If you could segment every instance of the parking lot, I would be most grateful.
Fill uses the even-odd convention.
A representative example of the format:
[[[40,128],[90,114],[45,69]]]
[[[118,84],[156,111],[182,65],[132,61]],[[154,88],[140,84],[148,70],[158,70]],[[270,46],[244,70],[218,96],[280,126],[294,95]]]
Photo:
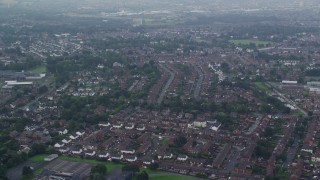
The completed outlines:
[[[90,174],[91,168],[94,165],[92,164],[80,162],[71,161],[56,159],[49,163],[44,169],[51,170],[49,171],[54,171],[60,173],[69,173],[73,175],[71,176],[83,177],[87,176]]]

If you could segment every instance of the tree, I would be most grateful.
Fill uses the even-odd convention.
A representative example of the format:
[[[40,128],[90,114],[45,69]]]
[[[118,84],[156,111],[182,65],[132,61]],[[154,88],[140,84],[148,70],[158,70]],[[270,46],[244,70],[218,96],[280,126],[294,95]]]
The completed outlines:
[[[154,170],[158,169],[159,165],[158,163],[154,163],[150,164],[149,168],[152,170]]]
[[[48,87],[44,85],[39,88],[39,93],[42,94],[47,92],[48,91]]]
[[[104,180],[105,178],[106,172],[107,174],[107,169],[105,165],[101,164],[99,164],[97,165],[92,167],[91,170],[89,179],[92,180]]]
[[[0,165],[0,179],[2,179],[6,180],[7,179],[6,174],[6,167],[4,165]]]
[[[228,73],[230,70],[229,64],[225,62],[224,61],[221,65],[221,68],[223,72]]]
[[[142,172],[138,174],[137,173],[136,180],[149,180],[149,178],[148,174],[144,171]]]
[[[46,146],[43,144],[33,144],[31,148],[30,155],[31,156],[33,156],[39,154],[44,154],[46,151]]]
[[[197,176],[195,177],[204,178],[208,178],[208,175],[200,173],[199,173],[195,175]]]
[[[186,145],[187,141],[186,137],[180,135],[179,137],[178,135],[178,137],[174,139],[174,142],[177,147],[182,147],[185,143]]]
[[[122,171],[128,171],[139,172],[140,170],[138,166],[136,165],[126,165],[122,167]]]
[[[22,176],[23,174],[22,180],[28,180],[35,179],[33,177],[34,173],[31,167],[27,166],[24,166],[22,172]]]

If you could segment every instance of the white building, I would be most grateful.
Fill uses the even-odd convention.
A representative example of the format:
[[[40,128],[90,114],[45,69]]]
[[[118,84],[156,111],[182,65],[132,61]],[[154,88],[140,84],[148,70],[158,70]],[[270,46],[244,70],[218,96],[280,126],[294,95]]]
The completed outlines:
[[[110,155],[110,158],[113,160],[119,160],[123,159],[123,155]]]
[[[145,126],[143,125],[138,127],[137,126],[137,130],[141,131],[145,130]]]
[[[125,129],[130,130],[132,130],[134,128],[134,124],[128,124],[130,125],[126,125],[125,128]]]
[[[177,158],[178,161],[186,161],[188,158],[188,156],[186,155],[179,155]]]
[[[135,152],[135,150],[133,149],[129,150],[121,150],[121,153],[128,154],[134,154]]]
[[[68,140],[64,139],[63,138],[62,143],[67,144],[68,144],[72,141],[70,140]]]
[[[282,84],[297,84],[299,82],[295,81],[292,81],[284,80],[283,79]]]
[[[94,151],[89,151],[84,154],[87,156],[91,156],[91,157],[95,155],[97,153]]]
[[[137,157],[135,156],[129,156],[124,159],[129,162],[133,162],[137,161]]]
[[[62,144],[57,143],[53,146],[56,148],[59,148],[64,146],[63,142]]]
[[[98,126],[107,127],[111,125],[109,122],[107,123],[99,123]]]
[[[109,155],[109,153],[107,152],[102,152],[97,156],[100,158],[107,158]]]
[[[165,159],[169,159],[173,158],[173,154],[171,153],[167,153],[169,154],[166,154],[162,157]]]
[[[119,129],[124,125],[122,124],[116,124],[112,126],[114,127],[112,128],[116,128]]]
[[[79,149],[75,150],[77,149],[73,150],[72,149],[71,153],[77,155],[81,154],[82,153],[82,149]]]
[[[193,124],[194,127],[199,128],[203,128],[207,127],[207,122],[205,121],[194,121]]]
[[[67,153],[70,149],[67,147],[63,147],[65,148],[61,148],[60,147],[59,152],[63,153]]]
[[[52,154],[50,155],[45,158],[44,157],[44,161],[48,161],[49,162],[57,158],[58,158],[58,154]]]
[[[57,132],[60,134],[58,135],[64,135],[68,133],[68,131],[69,130],[65,129],[62,131]]]
[[[84,132],[77,132],[75,133],[79,136],[82,136],[86,133]]]

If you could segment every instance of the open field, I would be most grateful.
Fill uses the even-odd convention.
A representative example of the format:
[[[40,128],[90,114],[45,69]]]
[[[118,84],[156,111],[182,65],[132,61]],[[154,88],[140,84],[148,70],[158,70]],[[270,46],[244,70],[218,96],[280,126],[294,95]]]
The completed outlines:
[[[295,111],[297,112],[292,113],[297,116],[301,116],[304,117],[305,116],[304,113],[303,113],[300,111]]]
[[[111,162],[95,160],[91,159],[83,159],[76,157],[72,157],[64,155],[60,156],[59,155],[58,161],[67,161],[83,163],[92,164],[102,164],[106,166],[108,171],[109,172],[110,172],[115,169],[120,169],[125,165],[123,164],[119,164]],[[163,177],[167,177],[167,172],[158,170],[144,169],[141,168],[140,171],[146,171],[149,175],[153,175],[152,174],[159,176],[157,178]],[[35,162],[39,162],[45,160],[43,159],[49,155],[47,154],[41,154],[29,158],[30,161]],[[43,168],[38,168],[35,170],[35,174],[41,174],[44,168],[42,167]],[[176,176],[178,175],[173,175],[173,177]],[[163,174],[165,175],[163,176],[160,175]],[[48,163],[51,164],[51,163],[52,162]]]
[[[37,155],[29,158],[29,160],[34,161],[32,162],[37,162],[45,160],[43,159],[49,155],[47,154],[40,154],[42,155]]]
[[[272,90],[263,83],[261,82],[255,82],[255,86],[260,89],[267,92],[272,92]]]
[[[160,142],[161,145],[168,145],[169,143],[168,139],[162,139]]]
[[[31,72],[36,73],[42,73],[47,72],[46,66],[42,65],[44,66],[41,66],[31,69]]]
[[[237,40],[229,40],[230,43],[237,45],[246,45],[255,44],[256,46],[263,45],[272,44],[272,42],[268,41],[257,40],[243,39],[239,39]]]
[[[39,168],[35,170],[34,173],[36,175],[38,175],[42,173],[44,169],[43,168]]]
[[[112,171],[114,169],[120,169],[125,165],[121,164],[118,164],[110,162],[102,161],[87,159],[83,159],[75,157],[73,157],[63,156],[65,155],[59,157],[59,159],[63,160],[67,160],[81,162],[86,163],[97,164],[101,164],[106,165],[108,171]]]

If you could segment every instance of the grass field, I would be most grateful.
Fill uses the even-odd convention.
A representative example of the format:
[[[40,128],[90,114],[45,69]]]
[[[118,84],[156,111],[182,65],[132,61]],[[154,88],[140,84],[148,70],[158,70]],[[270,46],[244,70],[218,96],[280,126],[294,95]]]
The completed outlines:
[[[295,111],[297,112],[292,113],[297,116],[301,116],[304,117],[305,115],[300,111]]]
[[[239,39],[237,40],[229,40],[230,43],[237,45],[246,45],[255,44],[256,46],[263,45],[272,44],[272,42],[268,41],[257,40],[243,39]]]
[[[35,175],[38,175],[42,173],[43,169],[44,168],[38,168],[40,169],[36,169],[34,172]]]
[[[263,83],[261,82],[255,82],[256,87],[257,87],[262,90],[268,92],[272,92],[272,90]]]
[[[169,143],[168,139],[162,139],[160,142],[161,145],[165,145],[169,144]]]
[[[102,164],[106,165],[108,171],[112,171],[114,169],[120,169],[124,166],[123,164],[119,164],[115,163],[102,161],[87,159],[83,159],[75,157],[71,157],[63,155],[59,157],[59,159],[66,160],[76,161],[80,162],[96,164]]]
[[[40,154],[42,155],[37,155],[29,158],[29,160],[34,161],[32,162],[37,162],[45,160],[43,159],[49,155],[47,154]]]
[[[108,171],[112,171],[114,169],[120,169],[125,165],[123,164],[103,161],[88,159],[83,159],[76,157],[71,157],[64,155],[60,156],[59,155],[59,159],[64,160],[74,161],[86,163],[97,164],[102,164],[106,165]],[[30,161],[36,162],[43,161],[46,156],[47,158],[48,154],[40,154],[42,155],[37,155],[29,158]],[[147,169],[141,169],[141,171],[145,171],[149,174],[158,174],[165,173],[164,171]],[[43,169],[42,170],[41,168],[36,170],[36,173],[41,173]]]
[[[42,73],[47,72],[46,66],[42,65],[44,66],[41,66],[31,69],[31,72],[36,73]]]
[[[172,175],[168,176],[162,176],[150,177],[150,180],[191,180],[194,178],[184,176]]]
[[[143,169],[140,169],[140,171],[146,171],[149,175],[152,174],[159,174],[166,173],[166,172],[159,170]]]

